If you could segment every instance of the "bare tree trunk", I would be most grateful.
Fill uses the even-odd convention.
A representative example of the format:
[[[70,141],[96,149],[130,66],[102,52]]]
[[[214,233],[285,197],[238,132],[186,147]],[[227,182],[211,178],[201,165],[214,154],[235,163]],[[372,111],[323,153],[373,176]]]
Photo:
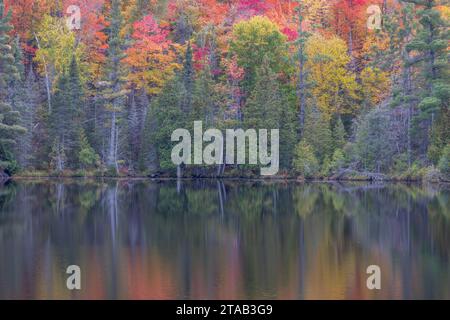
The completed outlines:
[[[117,139],[116,117],[116,113],[114,110],[112,113],[111,120],[110,139],[109,143],[109,147],[107,163],[109,167],[113,167],[113,166],[117,169],[117,161],[116,156],[117,148],[116,143],[117,145],[116,137]]]
[[[48,70],[46,61],[44,57],[43,58],[44,65],[45,81],[47,95],[48,107],[49,114],[50,113],[52,108],[51,105],[51,88]],[[35,39],[37,43],[38,49],[41,49],[40,44],[40,43],[36,34],[37,33],[34,33]]]
[[[349,67],[351,71],[355,72],[356,70],[356,63],[355,58],[353,54],[353,31],[352,26],[350,26],[349,37],[348,42],[349,40],[348,53],[348,54],[351,60],[350,61]]]
[[[61,152],[60,145],[57,146],[58,151],[57,156],[57,168],[60,173],[63,169],[62,161],[62,157]]]
[[[119,172],[118,163],[117,158],[118,160],[118,150],[119,142],[118,144],[119,138],[119,128],[116,128],[115,146],[114,151],[115,166],[116,172]]]
[[[408,101],[407,109],[408,107],[407,116],[407,154],[408,168],[412,167],[411,166],[412,160],[412,141],[411,137],[412,125],[412,116],[413,110],[412,101]],[[411,71],[411,67],[405,63],[403,73],[403,88],[404,92],[408,97],[412,94]],[[406,50],[403,50],[403,57],[407,62],[410,57]]]

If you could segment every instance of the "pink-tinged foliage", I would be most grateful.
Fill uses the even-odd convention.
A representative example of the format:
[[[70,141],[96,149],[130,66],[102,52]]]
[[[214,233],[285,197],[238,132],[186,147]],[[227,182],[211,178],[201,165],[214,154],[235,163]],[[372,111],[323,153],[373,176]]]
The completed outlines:
[[[293,28],[285,27],[280,31],[287,36],[288,41],[292,41],[296,40],[298,36],[298,32],[297,31],[292,29]]]
[[[225,66],[226,68],[227,74],[230,80],[234,82],[236,81],[240,81],[244,78],[245,72],[243,68],[238,65],[237,59],[238,58],[234,57],[232,59],[225,62]]]
[[[158,44],[162,44],[166,43],[167,39],[168,31],[161,29],[158,24],[155,20],[152,15],[147,15],[141,20],[134,23],[133,26],[134,32],[133,30],[132,38],[137,41],[138,45],[145,45]]]
[[[133,34],[132,32],[133,45],[127,49],[124,62],[128,64],[133,71],[129,76],[130,82],[138,88],[144,87],[149,94],[157,94],[168,78],[173,75],[173,70],[179,66],[175,61],[176,58],[172,42],[168,38],[168,31],[161,28],[152,15],[148,15],[133,24]]]
[[[207,64],[208,62],[208,57],[210,53],[210,49],[207,47],[200,47],[194,44],[193,46],[192,44],[193,52],[194,68],[198,71],[203,69],[206,63]]]
[[[240,17],[245,18],[249,18],[258,15],[263,15],[270,7],[269,3],[268,5],[264,0],[240,0],[237,6],[237,13],[238,11]]]

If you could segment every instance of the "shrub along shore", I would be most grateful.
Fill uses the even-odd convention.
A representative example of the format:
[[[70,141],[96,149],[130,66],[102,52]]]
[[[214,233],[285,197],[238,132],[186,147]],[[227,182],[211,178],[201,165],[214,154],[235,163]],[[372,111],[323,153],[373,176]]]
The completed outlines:
[[[194,168],[190,170],[185,170],[183,175],[178,178],[184,179],[249,179],[272,180],[321,181],[352,181],[415,182],[450,183],[450,176],[443,174],[437,169],[433,167],[428,167],[407,171],[403,173],[395,173],[387,174],[344,169],[326,176],[322,175],[304,176],[288,172],[284,172],[271,176],[261,176],[258,170],[251,170],[229,169],[219,176],[215,170],[201,168]],[[37,170],[35,171],[26,171],[20,172],[11,177],[5,174],[2,175],[3,182],[8,179],[47,178],[131,178],[154,179],[176,179],[177,175],[176,171],[161,171],[152,173],[140,172],[135,173],[120,171],[117,175],[114,171],[88,170],[80,170],[74,171],[66,170],[62,172]]]

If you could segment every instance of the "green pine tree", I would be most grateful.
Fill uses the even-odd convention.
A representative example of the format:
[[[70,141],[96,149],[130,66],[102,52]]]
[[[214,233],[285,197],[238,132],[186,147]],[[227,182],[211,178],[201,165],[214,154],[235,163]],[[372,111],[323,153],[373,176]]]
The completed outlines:
[[[312,147],[306,142],[303,139],[296,147],[294,151],[293,166],[294,171],[298,174],[305,178],[312,178],[318,173],[319,169],[319,164],[317,158],[316,158]]]
[[[150,110],[147,116],[144,131],[143,148],[142,152],[144,157],[143,162],[147,170],[154,171],[160,168],[165,169],[175,169],[171,159],[171,151],[173,146],[171,140],[171,136],[173,131],[178,128],[188,128],[187,117],[181,109],[183,92],[184,88],[182,77],[178,75],[167,83],[158,97],[150,106]]]
[[[255,83],[254,89],[251,92],[243,111],[244,119],[244,124],[246,128],[259,129],[278,129],[280,122],[280,115],[282,108],[282,103],[281,94],[277,79],[277,75],[272,71],[267,62],[266,58],[261,66],[256,72]]]
[[[73,57],[68,71],[59,77],[52,100],[52,110],[49,116],[50,129],[51,135],[54,139],[53,152],[53,156],[52,161],[56,170],[61,171],[67,168],[75,169],[79,167],[79,159],[78,155],[81,149],[81,145],[80,140],[82,128],[81,124],[82,120],[83,104],[83,90],[75,57]]]
[[[308,72],[305,67],[308,57],[306,53],[306,45],[307,41],[311,34],[303,29],[304,14],[306,10],[305,5],[302,1],[297,0],[298,5],[297,9],[298,19],[298,39],[296,40],[298,61],[298,67],[297,92],[298,99],[299,103],[298,116],[298,135],[300,139],[303,135],[304,131],[306,110],[306,106],[308,95],[308,89],[310,85],[308,79]]]
[[[407,44],[406,49],[408,53],[414,53],[413,57],[408,59],[407,63],[418,68],[421,70],[420,89],[418,92],[420,100],[419,105],[420,112],[418,120],[426,121],[431,128],[430,130],[431,136],[428,152],[429,158],[433,163],[437,163],[444,148],[450,140],[450,130],[448,124],[450,121],[450,115],[448,103],[450,99],[450,77],[448,59],[448,43],[450,39],[450,33],[447,22],[443,19],[437,7],[444,4],[445,1],[435,0],[403,0],[403,2],[411,3],[416,6],[417,13],[419,20],[419,24],[412,40]]]
[[[280,164],[282,168],[289,168],[292,163],[292,155],[296,139],[295,128],[295,111],[291,102],[286,96],[280,87],[277,75],[270,67],[266,57],[261,67],[256,70],[255,85],[249,96],[243,109],[244,123],[245,128],[250,129],[267,129],[270,134],[270,129],[279,129],[280,147]]]
[[[215,89],[215,85],[209,66],[206,65],[198,74],[197,78],[195,80],[192,101],[192,110],[190,118],[192,122],[202,120],[204,127],[218,127],[217,119],[220,117],[219,100],[219,96]]]
[[[307,144],[311,146],[314,151],[315,155],[321,164],[325,158],[331,157],[333,150],[333,141],[332,134],[330,126],[330,122],[325,118],[314,104],[313,104],[306,114],[303,138]]]
[[[10,24],[11,12],[5,12],[4,1],[0,0],[0,172],[5,171],[12,174],[17,168],[13,153],[13,148],[17,141],[17,135],[26,132],[26,129],[19,125],[20,115],[18,111],[13,110],[8,100],[8,88],[11,81],[18,80],[20,77],[16,66],[17,62],[15,58],[10,39],[8,33],[13,29]]]
[[[184,88],[182,98],[182,103],[181,107],[183,112],[187,115],[192,111],[192,102],[194,86],[194,73],[193,62],[192,49],[190,43],[188,44],[185,55],[184,63],[182,73],[182,79]]]
[[[339,116],[333,128],[333,145],[335,150],[338,149],[343,149],[346,143],[346,132],[341,117]]]
[[[37,111],[39,104],[39,86],[31,65],[30,66],[29,70],[24,80],[16,84],[12,101],[14,109],[19,111],[21,115],[20,120],[20,125],[25,128],[26,128],[27,132],[21,136],[16,146],[16,157],[19,164],[22,169],[25,169],[32,166],[34,159],[33,141],[35,125],[37,122]]]
[[[126,74],[121,62],[125,56],[124,49],[124,40],[121,33],[123,25],[123,17],[121,13],[121,2],[118,0],[112,0],[110,16],[108,17],[109,27],[107,31],[108,37],[108,48],[106,53],[107,59],[105,72],[107,76],[105,83],[105,87],[102,93],[102,97],[104,101],[104,110],[106,115],[105,132],[105,143],[106,147],[104,151],[106,163],[109,168],[117,173],[119,168],[119,159],[120,149],[123,147],[119,141],[127,142],[126,139],[121,139],[121,135],[126,132],[124,117],[124,108],[126,97],[128,92],[125,87]]]
[[[12,46],[12,50],[14,58],[14,63],[17,70],[20,81],[21,79],[22,81],[25,75],[25,71],[23,61],[24,58],[20,43],[20,40],[18,36],[14,39]]]
[[[76,156],[82,148],[80,139],[83,130],[82,123],[85,116],[84,111],[85,107],[84,100],[84,91],[78,65],[74,55],[69,67],[67,89],[67,99],[66,106],[70,111],[72,124],[71,129],[73,133],[71,140],[73,154],[70,154],[73,169],[79,167],[79,163]]]

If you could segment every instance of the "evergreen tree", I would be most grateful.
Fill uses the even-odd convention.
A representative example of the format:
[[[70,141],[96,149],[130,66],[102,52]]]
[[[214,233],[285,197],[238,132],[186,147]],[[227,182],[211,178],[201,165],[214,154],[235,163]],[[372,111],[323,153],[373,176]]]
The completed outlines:
[[[139,154],[140,148],[140,138],[141,134],[140,119],[141,114],[140,114],[136,99],[136,93],[133,89],[129,98],[128,118],[128,126],[129,154],[129,167],[131,171],[134,171],[135,167],[138,163]]]
[[[80,140],[80,150],[78,154],[78,160],[80,164],[80,167],[84,169],[88,169],[94,167],[97,163],[99,161],[99,157],[89,143],[89,142],[83,130],[81,130],[80,135],[79,142]]]
[[[71,121],[73,117],[73,110],[66,108],[67,92],[67,88],[68,84],[67,75],[64,74],[60,76],[56,85],[55,92],[52,98],[52,110],[49,116],[49,120],[50,134],[53,139],[51,158],[51,162],[53,166],[57,171],[61,171],[65,169],[67,165],[66,161],[67,159],[67,151],[70,147],[70,142],[68,138],[72,136],[71,127]]]
[[[346,132],[341,117],[339,116],[333,128],[333,145],[335,150],[338,149],[343,149],[346,143]]]
[[[23,80],[25,73],[24,67],[23,60],[24,59],[22,50],[20,44],[20,40],[18,36],[13,40],[12,50],[14,58],[14,63],[18,73],[20,81],[21,80]]]
[[[132,89],[129,96],[127,121],[128,137],[129,146],[128,147],[129,169],[133,172],[140,168],[142,159],[141,154],[144,128],[149,106],[149,100],[144,90],[136,90]]]
[[[280,122],[279,126],[280,130],[280,167],[284,169],[290,169],[292,166],[292,162],[295,146],[298,140],[297,130],[298,124],[296,116],[297,115],[296,100],[293,95],[289,96],[289,94],[282,91],[282,108],[280,114]],[[289,93],[289,88],[287,90]]]
[[[450,35],[447,22],[441,17],[441,13],[437,9],[437,7],[444,4],[443,1],[435,0],[403,0],[403,2],[412,3],[416,5],[420,25],[416,31],[413,39],[407,44],[406,49],[408,53],[415,53],[413,57],[408,59],[407,64],[418,67],[421,71],[421,86],[422,90],[418,92],[420,99],[419,107],[420,109],[419,120],[423,120],[427,122],[431,128],[431,137],[428,152],[430,158],[435,164],[439,160],[441,152],[448,142],[450,138],[450,130],[448,124],[450,121],[450,113],[448,109],[448,102],[450,99],[450,92],[448,58],[447,52]]]
[[[307,111],[305,122],[305,128],[303,138],[307,144],[311,146],[314,152],[317,159],[322,163],[325,158],[329,158],[332,154],[333,148],[333,140],[331,131],[330,127],[330,123],[318,109],[314,103],[311,109]]]
[[[19,76],[10,82],[10,100],[13,110],[20,112],[20,116],[19,125],[23,127],[27,130],[18,140],[15,147],[15,156],[21,169],[30,166],[33,156],[32,143],[34,120],[34,116],[37,105],[37,97],[38,89],[34,74],[31,67],[28,75],[25,79],[23,60],[23,55],[18,36],[16,37],[12,47],[15,62],[14,64],[18,72]]]
[[[314,152],[311,146],[306,142],[303,139],[296,147],[294,151],[293,166],[294,171],[300,175],[306,178],[312,178],[318,173],[319,169],[319,165],[318,161],[315,156]]]
[[[120,0],[112,0],[109,18],[108,39],[108,43],[106,67],[107,80],[103,92],[103,96],[105,111],[110,117],[106,118],[107,124],[105,124],[106,129],[105,133],[106,137],[106,148],[105,153],[106,163],[109,168],[118,172],[118,167],[120,140],[120,135],[127,131],[122,127],[126,124],[122,120],[124,111],[124,107],[127,91],[124,86],[125,82],[125,71],[120,61],[125,57],[123,49],[124,41],[122,38],[121,31],[123,24],[123,18],[121,12]]]
[[[308,74],[307,70],[305,66],[308,59],[306,52],[306,45],[307,41],[310,36],[310,33],[303,30],[303,23],[304,19],[305,5],[301,1],[297,1],[298,3],[297,11],[298,13],[298,38],[296,42],[298,53],[298,67],[297,92],[299,103],[298,118],[298,122],[299,138],[301,138],[303,134],[305,120],[306,108],[307,96],[308,96],[307,92],[309,84],[307,79]]]
[[[450,144],[448,144],[444,149],[442,153],[441,159],[439,160],[438,167],[442,174],[443,173],[446,177],[450,178]]]
[[[19,111],[21,115],[20,124],[23,127],[28,131],[22,135],[16,146],[16,153],[18,162],[21,168],[26,169],[32,165],[34,158],[33,141],[35,125],[37,121],[37,115],[36,114],[39,103],[39,87],[34,73],[30,64],[29,70],[24,81],[16,85],[13,100],[14,109]]]
[[[71,129],[73,133],[73,137],[71,137],[71,141],[73,148],[74,152],[71,156],[73,160],[73,166],[76,168],[78,164],[76,155],[81,151],[81,145],[80,138],[82,134],[83,129],[82,124],[85,117],[84,91],[76,58],[73,56],[71,63],[69,67],[68,77],[67,94],[67,108],[71,110],[70,112],[72,117],[72,125]]]
[[[17,135],[21,133],[25,133],[26,129],[19,125],[20,115],[18,111],[13,110],[8,100],[8,88],[11,81],[19,79],[19,76],[14,55],[8,34],[12,28],[10,24],[11,14],[10,12],[5,13],[4,1],[0,0],[0,171],[5,170],[11,174],[16,168],[15,161],[13,155],[13,147],[17,141]]]
[[[259,129],[278,129],[280,122],[280,115],[282,108],[282,102],[281,95],[277,79],[277,75],[270,69],[266,57],[260,68],[256,71],[255,84],[254,88],[251,92],[244,109],[244,124],[246,128]]]
[[[414,128],[413,119],[417,112],[418,99],[416,95],[415,85],[413,82],[414,69],[410,63],[411,55],[406,49],[406,45],[412,36],[415,23],[414,8],[412,4],[405,4],[398,10],[392,10],[384,15],[383,20],[383,28],[378,34],[380,43],[388,42],[387,48],[376,48],[373,53],[373,67],[377,67],[391,75],[392,93],[390,101],[391,106],[397,110],[400,114],[405,114],[406,122],[406,130],[402,130],[403,136],[396,142],[398,147],[401,151],[406,153],[408,167],[410,167],[413,161],[413,152],[416,147],[421,145],[421,140],[417,133],[420,132]],[[400,73],[396,70],[400,65],[401,69]]]
[[[189,42],[186,51],[184,63],[182,73],[182,79],[184,88],[183,89],[182,103],[181,107],[183,112],[187,115],[192,111],[192,101],[194,86],[194,70],[193,65],[192,48]]]
[[[217,120],[220,116],[219,102],[219,98],[214,86],[215,85],[209,66],[205,66],[199,73],[197,79],[195,79],[192,101],[192,112],[190,117],[192,122],[202,120],[204,127],[212,127],[218,125]]]
[[[287,99],[279,86],[276,73],[271,69],[266,58],[260,67],[256,72],[255,85],[248,98],[243,112],[244,118],[244,127],[251,129],[267,129],[270,134],[270,129],[280,129],[280,164],[282,168],[289,168],[292,163],[292,155],[296,139],[295,132],[295,117],[292,105]]]
[[[52,110],[49,116],[50,128],[51,135],[54,139],[52,147],[53,153],[52,161],[56,170],[61,171],[68,167],[75,169],[79,167],[79,153],[81,149],[81,145],[80,141],[82,129],[83,99],[83,90],[77,64],[75,57],[73,57],[68,71],[64,73],[59,77],[52,100]]]
[[[356,160],[362,169],[372,171],[380,172],[389,169],[396,151],[395,141],[397,140],[396,136],[392,134],[394,125],[392,119],[392,111],[388,108],[378,108],[372,110],[362,118],[357,128],[355,142],[355,150]]]
[[[156,169],[156,168],[169,169],[173,169],[174,166],[171,160],[171,152],[173,145],[171,141],[172,132],[176,129],[181,128],[187,128],[187,118],[181,108],[182,102],[182,96],[184,88],[182,77],[178,75],[167,83],[158,97],[151,105],[150,110],[147,116],[144,132],[143,155],[144,159],[143,161],[147,168]]]

